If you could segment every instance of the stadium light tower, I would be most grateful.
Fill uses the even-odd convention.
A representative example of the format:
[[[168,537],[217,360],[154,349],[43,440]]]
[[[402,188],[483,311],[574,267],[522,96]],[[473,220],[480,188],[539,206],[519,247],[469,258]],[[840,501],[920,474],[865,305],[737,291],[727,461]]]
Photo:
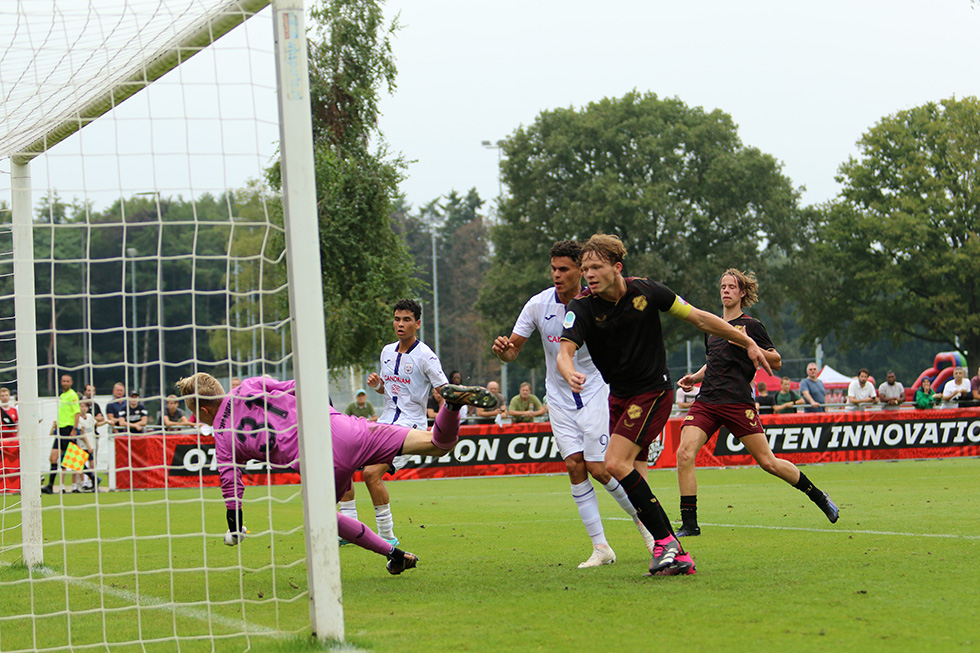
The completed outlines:
[[[132,305],[133,322],[132,327],[133,365],[133,384],[127,394],[137,391],[138,379],[138,360],[137,337],[137,313],[135,275],[135,258],[138,254],[137,248],[129,247],[126,251],[130,259],[131,271]]]
[[[492,141],[488,140],[482,140],[482,146],[487,149],[496,149],[498,154],[498,166],[497,170],[498,188],[498,196],[497,213],[495,220],[499,221],[499,208],[503,198],[501,169],[502,161],[502,152],[503,140]],[[501,391],[504,397],[508,397],[507,370],[507,364],[501,361],[501,377],[500,381]]]

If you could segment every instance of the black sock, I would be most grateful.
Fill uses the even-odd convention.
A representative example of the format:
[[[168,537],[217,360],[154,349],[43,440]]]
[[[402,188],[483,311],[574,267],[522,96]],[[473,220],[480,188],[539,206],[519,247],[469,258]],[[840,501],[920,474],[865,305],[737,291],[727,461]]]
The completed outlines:
[[[697,495],[682,495],[680,498],[680,512],[683,524],[695,526],[697,525]]]
[[[659,541],[673,535],[662,508],[646,482],[635,469],[620,481],[631,503],[637,511],[637,516],[650,533]]]
[[[800,477],[798,482],[793,486],[803,492],[814,502],[819,502],[823,500],[823,494],[806,476],[801,470],[800,473]]]
[[[58,465],[57,463],[51,463],[50,468],[51,472],[49,476],[48,486],[53,486],[53,484],[57,475]]]

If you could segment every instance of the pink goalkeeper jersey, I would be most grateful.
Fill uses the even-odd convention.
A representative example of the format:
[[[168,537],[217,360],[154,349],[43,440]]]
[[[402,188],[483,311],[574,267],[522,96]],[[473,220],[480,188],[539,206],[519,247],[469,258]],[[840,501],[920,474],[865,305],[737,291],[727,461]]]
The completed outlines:
[[[280,381],[266,377],[246,379],[222,401],[213,425],[217,463],[223,496],[229,509],[240,509],[243,494],[242,469],[249,460],[267,461],[273,468],[300,472],[295,389],[295,381]],[[350,485],[354,471],[365,465],[391,461],[400,451],[409,429],[392,425],[379,424],[339,413],[331,405],[330,412],[336,495],[338,499]]]

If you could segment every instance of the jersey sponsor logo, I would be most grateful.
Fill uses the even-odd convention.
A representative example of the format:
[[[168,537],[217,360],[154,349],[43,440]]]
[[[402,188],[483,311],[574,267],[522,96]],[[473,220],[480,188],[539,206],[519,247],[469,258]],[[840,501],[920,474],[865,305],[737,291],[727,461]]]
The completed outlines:
[[[559,343],[561,339],[560,336],[552,335],[547,335],[547,338],[546,336],[548,342]]]
[[[641,312],[645,310],[648,304],[647,298],[641,295],[633,298],[632,302],[635,309]]]
[[[411,363],[409,363],[404,366],[404,372],[407,374],[411,374],[415,366]]]
[[[384,380],[393,382],[400,383],[407,385],[411,385],[411,379],[394,375],[385,375]]]
[[[571,312],[567,312],[563,322],[563,326],[565,329],[569,329],[573,327],[576,318],[575,313],[570,311]]]

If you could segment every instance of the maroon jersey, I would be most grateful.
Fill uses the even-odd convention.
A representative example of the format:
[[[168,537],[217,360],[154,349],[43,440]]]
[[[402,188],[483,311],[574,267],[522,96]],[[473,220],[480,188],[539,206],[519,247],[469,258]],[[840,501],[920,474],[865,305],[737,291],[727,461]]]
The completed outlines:
[[[628,277],[626,294],[614,304],[594,294],[587,288],[568,304],[561,338],[571,341],[579,347],[587,345],[594,364],[610,387],[611,394],[620,397],[630,397],[659,390],[672,389],[667,363],[659,312],[671,310],[677,296],[667,287],[650,279]]]
[[[733,344],[721,337],[705,334],[705,342],[707,363],[703,381],[696,402],[722,404],[755,404],[750,385],[756,373],[756,367],[743,347]],[[742,330],[763,350],[774,350],[773,345],[765,327],[759,320],[743,314],[728,323],[737,329]]]

